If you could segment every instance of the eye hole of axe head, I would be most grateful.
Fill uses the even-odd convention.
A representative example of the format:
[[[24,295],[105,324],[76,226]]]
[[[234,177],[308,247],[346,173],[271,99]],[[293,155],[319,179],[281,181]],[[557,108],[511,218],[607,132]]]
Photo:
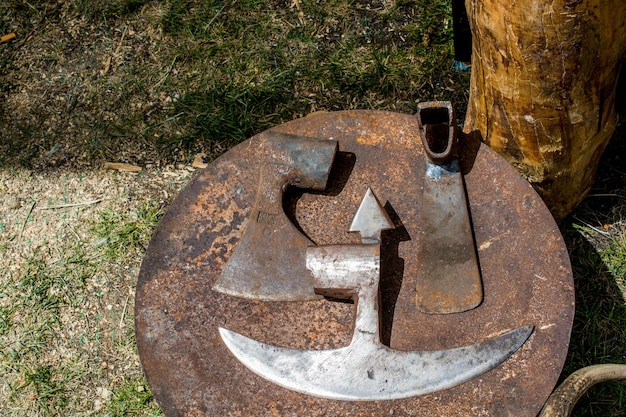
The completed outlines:
[[[456,117],[451,102],[427,102],[418,104],[418,108],[417,117],[420,135],[424,148],[425,153],[430,161],[438,165],[446,164],[456,157]]]

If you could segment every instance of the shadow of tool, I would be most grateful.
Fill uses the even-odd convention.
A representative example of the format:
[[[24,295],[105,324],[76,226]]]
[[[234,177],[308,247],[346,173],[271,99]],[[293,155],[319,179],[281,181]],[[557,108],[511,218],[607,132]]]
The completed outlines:
[[[404,271],[404,259],[399,257],[399,246],[400,242],[409,241],[411,238],[406,228],[403,224],[398,215],[389,202],[383,206],[395,226],[394,229],[384,230],[381,235],[381,254],[380,289],[381,311],[381,341],[385,346],[390,346],[394,314],[396,302],[401,288]]]
[[[327,186],[325,190],[321,191],[299,189],[301,188],[291,187],[284,192],[282,204],[285,214],[295,227],[304,235],[308,236],[299,223],[296,217],[296,207],[299,201],[305,193],[316,195],[332,196],[336,196],[340,194],[344,188],[351,174],[356,162],[356,157],[354,153],[338,151],[329,174]]]
[[[460,153],[460,167],[463,175],[467,175],[472,169],[482,142],[482,134],[476,130],[469,133],[458,132]]]

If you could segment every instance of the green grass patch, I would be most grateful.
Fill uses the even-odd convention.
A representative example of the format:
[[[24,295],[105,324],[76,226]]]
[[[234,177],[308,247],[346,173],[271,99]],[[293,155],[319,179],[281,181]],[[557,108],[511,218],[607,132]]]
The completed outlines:
[[[125,380],[113,389],[107,411],[112,415],[121,417],[132,416],[153,416],[155,417],[163,415],[146,383],[144,377],[131,380]]]
[[[189,93],[176,103],[174,113],[181,114],[180,123],[186,124],[185,129],[188,133],[184,136],[175,137],[174,140],[183,142],[201,139],[206,143],[209,149],[225,149],[257,132],[264,130],[288,118],[293,107],[289,109],[283,106],[292,99],[290,92],[285,90],[281,90],[282,86],[269,87],[265,85],[257,87],[240,88],[233,85],[226,85],[219,88],[198,92]],[[166,137],[165,141],[172,140]]]
[[[24,371],[24,384],[18,389],[21,390],[32,386],[35,392],[34,399],[38,408],[46,414],[51,415],[54,410],[58,412],[68,404],[67,393],[62,380],[57,377],[62,374],[62,370],[56,369],[48,365],[38,365],[33,369]]]
[[[106,260],[111,261],[128,260],[144,252],[147,244],[163,212],[161,205],[151,200],[146,200],[138,209],[128,212],[121,212],[111,209],[106,209],[99,212],[99,218],[91,227],[90,231],[97,239],[94,245],[104,248],[104,255]]]
[[[616,280],[616,282],[622,292],[626,295],[626,237],[621,236],[616,239],[614,239],[610,245],[602,254],[602,258],[608,271]]]
[[[27,120],[5,120],[8,138],[0,148],[7,164],[64,164],[79,158],[86,161],[113,159],[136,163],[190,159],[195,152],[203,151],[213,158],[235,143],[276,125],[319,110],[373,109],[415,113],[417,101],[454,100],[461,121],[467,101],[469,74],[453,70],[451,7],[448,0],[413,0],[385,3],[368,3],[351,0],[303,1],[291,4],[276,0],[265,1],[171,0],[167,1],[115,0],[108,2],[73,0],[71,8],[63,8],[62,2],[51,2],[41,9],[27,7],[21,2],[10,0],[9,15],[28,10],[18,21],[30,26],[27,15],[35,22],[51,22],[57,31],[81,31],[72,45],[84,38],[90,48],[65,48],[60,36],[42,42],[31,66],[47,73],[63,73],[44,85],[35,79],[28,86],[38,98],[45,91],[61,92],[64,112],[36,100],[29,112],[38,117]],[[57,126],[77,126],[72,145],[55,154],[54,162],[43,156],[67,133]],[[6,68],[6,88],[24,87],[24,78],[16,85],[11,84],[22,68]],[[16,64],[11,51],[5,60]],[[70,20],[74,26],[63,27]]]
[[[415,112],[418,100],[450,99],[456,102],[462,116],[466,100],[463,90],[469,83],[469,74],[453,71],[451,9],[448,1],[413,2],[403,2],[388,9],[373,11],[355,2],[337,0],[325,2],[303,1],[300,9],[289,9],[275,2],[236,2],[224,5],[220,2],[172,1],[160,23],[164,29],[176,42],[176,67],[188,68],[186,81],[187,91],[167,114],[177,119],[172,129],[183,133],[179,135],[162,134],[158,141],[186,148],[201,145],[210,151],[224,148],[273,126],[318,110],[342,110],[359,108]]]
[[[625,283],[626,271],[626,243],[623,237],[622,214],[619,210],[607,215],[591,212],[583,207],[577,211],[578,215],[563,229],[564,236],[568,244],[574,275],[574,281],[576,289],[576,312],[568,356],[563,375],[565,376],[584,366],[606,363],[625,364],[626,354],[626,289]],[[599,384],[588,391],[581,399],[573,411],[572,416],[623,416],[626,385],[623,381],[612,381]],[[617,229],[622,228],[622,232],[613,230],[607,231],[603,225],[612,225]]]
[[[78,222],[70,232],[63,228],[56,236],[43,236],[41,241],[24,246],[24,254],[17,257],[13,268],[0,271],[0,405],[0,416],[114,415],[119,416],[155,416],[161,413],[141,375],[135,345],[133,321],[134,285],[138,263],[162,212],[161,206],[150,199],[129,202],[127,196],[107,207],[90,206],[82,211],[67,210],[76,216]],[[46,223],[48,212],[32,213],[32,227]],[[66,213],[53,213],[65,221]],[[88,210],[95,210],[81,221],[77,218],[88,215]],[[124,211],[111,209],[123,205]]]
[[[4,389],[10,392],[8,406],[15,404],[22,408],[26,403],[33,415],[62,415],[65,408],[76,400],[72,398],[76,384],[87,371],[71,363],[57,362],[58,358],[52,351],[69,317],[68,308],[77,307],[81,301],[75,295],[84,292],[85,280],[96,272],[95,264],[85,257],[84,246],[77,244],[51,250],[47,246],[36,247],[22,265],[18,275],[4,275],[0,283],[0,365],[2,369]]]

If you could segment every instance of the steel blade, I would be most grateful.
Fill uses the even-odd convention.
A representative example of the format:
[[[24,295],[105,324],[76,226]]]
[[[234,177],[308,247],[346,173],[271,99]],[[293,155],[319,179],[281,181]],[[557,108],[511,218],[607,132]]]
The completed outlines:
[[[305,394],[330,399],[352,401],[383,400],[398,399],[421,395],[453,387],[467,381],[492,369],[504,361],[521,347],[533,331],[533,326],[525,326],[473,345],[437,351],[407,352],[393,350],[381,344],[374,345],[362,341],[356,334],[350,346],[337,349],[313,351],[284,348],[262,343],[226,329],[218,328],[222,339],[235,357],[251,370],[262,377],[286,388]]]

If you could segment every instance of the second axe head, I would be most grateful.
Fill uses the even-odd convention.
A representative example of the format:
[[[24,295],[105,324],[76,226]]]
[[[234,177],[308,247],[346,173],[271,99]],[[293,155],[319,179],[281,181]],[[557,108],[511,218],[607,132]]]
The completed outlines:
[[[300,301],[320,298],[313,292],[313,277],[306,267],[306,248],[313,243],[295,227],[284,212],[282,202],[283,193],[288,186],[316,190],[325,190],[329,175],[338,146],[336,141],[304,137],[270,132],[268,136],[261,138],[262,155],[266,159],[260,165],[259,180],[256,197],[251,214],[246,223],[244,233],[220,276],[213,287],[216,291],[243,298],[271,301]]]

